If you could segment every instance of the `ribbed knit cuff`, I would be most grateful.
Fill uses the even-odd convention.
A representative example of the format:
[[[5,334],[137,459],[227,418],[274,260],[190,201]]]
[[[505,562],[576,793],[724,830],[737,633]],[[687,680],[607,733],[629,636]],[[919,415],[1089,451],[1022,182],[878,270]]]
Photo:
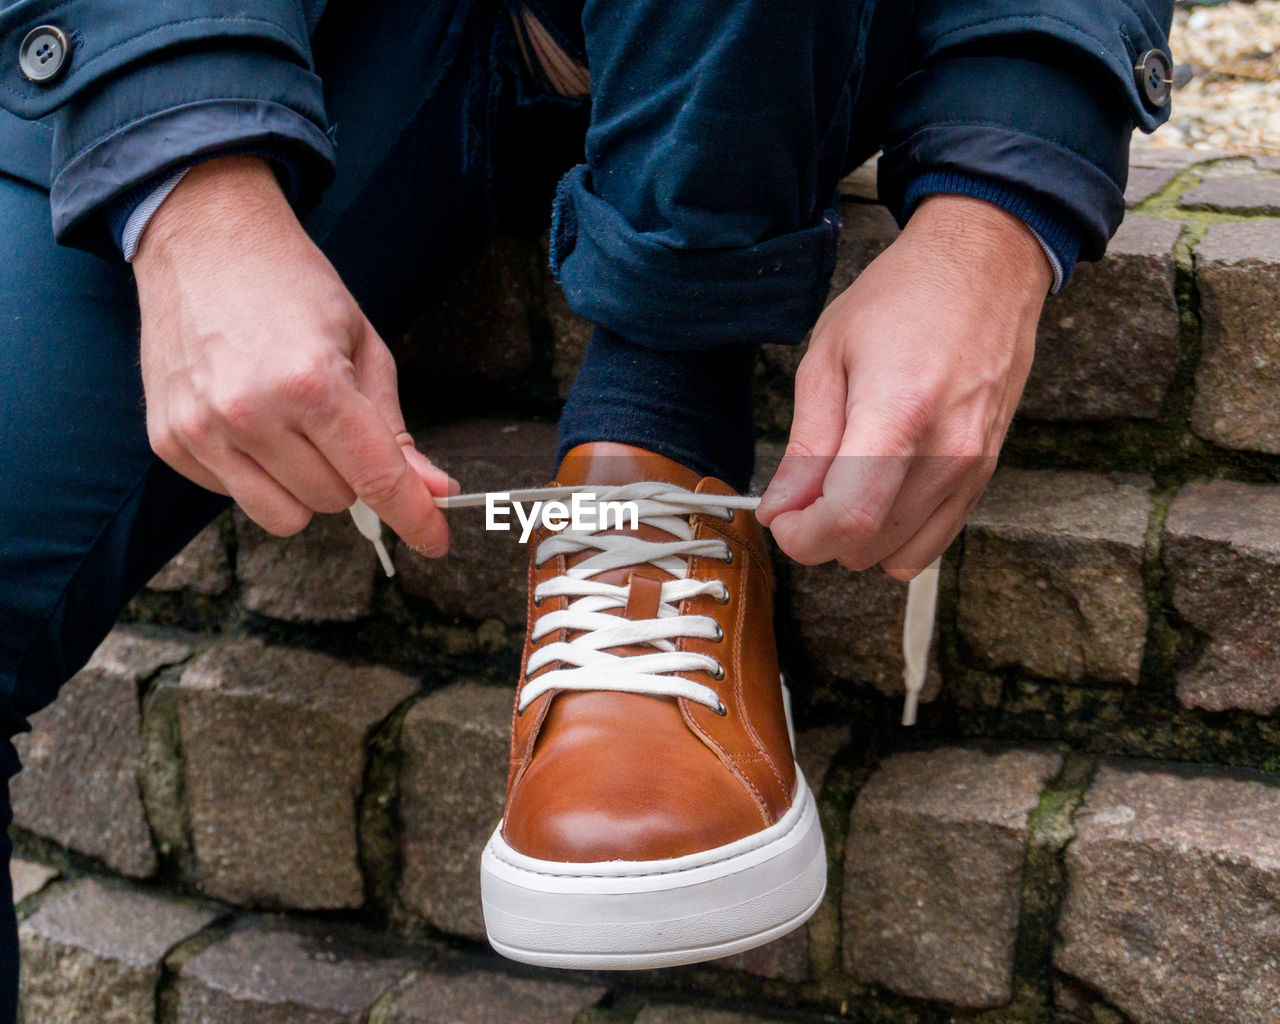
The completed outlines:
[[[134,186],[114,200],[102,211],[118,248],[126,260],[131,260],[147,222],[187,170],[201,163],[222,157],[240,155],[261,157],[270,161],[290,203],[294,203],[300,191],[302,170],[294,155],[287,146],[250,145],[207,153],[176,164]],[[145,221],[129,223],[136,212],[144,212],[144,204],[150,208]]]
[[[909,215],[926,196],[937,194],[965,195],[990,202],[1023,221],[1041,246],[1052,267],[1054,278],[1051,293],[1059,293],[1070,280],[1081,249],[1084,232],[1065,213],[1024,189],[981,176],[951,170],[926,172],[914,179],[907,188],[904,199],[904,206]]]

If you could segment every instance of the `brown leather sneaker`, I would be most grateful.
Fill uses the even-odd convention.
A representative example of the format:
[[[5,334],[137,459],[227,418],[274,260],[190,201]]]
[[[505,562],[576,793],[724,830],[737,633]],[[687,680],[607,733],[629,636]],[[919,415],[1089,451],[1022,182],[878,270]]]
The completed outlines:
[[[516,706],[505,816],[482,857],[482,905],[493,948],[513,959],[550,966],[593,969],[655,967],[712,959],[761,945],[804,923],[820,902],[825,888],[825,854],[814,802],[795,764],[786,693],[779,675],[772,617],[772,576],[762,534],[745,500],[718,479],[700,477],[673,461],[629,446],[597,442],[576,448],[565,458],[556,484],[594,493],[600,501],[634,502],[637,522],[624,528],[538,528],[530,542],[528,633]]]

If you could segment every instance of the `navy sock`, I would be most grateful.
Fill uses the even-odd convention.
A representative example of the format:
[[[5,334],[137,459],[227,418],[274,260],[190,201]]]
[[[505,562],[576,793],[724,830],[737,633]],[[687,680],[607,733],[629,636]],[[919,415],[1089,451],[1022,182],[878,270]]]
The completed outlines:
[[[702,474],[719,477],[739,491],[747,491],[754,464],[754,436],[752,416],[752,384],[757,345],[732,345],[703,350],[659,350],[633,344],[602,328],[596,329],[569,396],[559,423],[559,457],[578,444],[596,441],[611,441],[633,445],[664,455]]]

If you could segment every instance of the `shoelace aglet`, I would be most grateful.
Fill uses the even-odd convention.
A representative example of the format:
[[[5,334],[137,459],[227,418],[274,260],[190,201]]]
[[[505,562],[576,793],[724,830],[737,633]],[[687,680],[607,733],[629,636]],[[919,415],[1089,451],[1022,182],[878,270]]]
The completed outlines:
[[[913,726],[916,724],[919,701],[919,691],[909,690],[905,693],[902,720],[902,726]]]
[[[903,726],[913,726],[916,722],[920,694],[924,685],[936,613],[936,605],[941,557],[927,567],[909,583],[903,632],[904,672],[905,695],[902,722]]]
[[[357,500],[348,510],[359,532],[372,543],[387,577],[395,577],[395,568],[382,538],[382,524],[376,513],[361,500]]]

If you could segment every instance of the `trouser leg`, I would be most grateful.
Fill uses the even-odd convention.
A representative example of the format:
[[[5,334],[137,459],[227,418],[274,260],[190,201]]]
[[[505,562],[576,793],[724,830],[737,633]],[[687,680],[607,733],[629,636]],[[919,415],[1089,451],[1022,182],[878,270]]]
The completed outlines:
[[[132,593],[223,506],[224,500],[184,480],[152,457],[147,442],[137,361],[138,315],[127,268],[112,266],[82,253],[57,247],[50,238],[47,194],[32,186],[0,176],[0,695],[4,718],[0,766],[5,782],[19,767],[8,738],[25,727],[25,717],[53,699],[59,684],[88,658]],[[11,1021],[17,974],[15,926],[9,901],[0,906],[0,1020]],[[2,818],[10,817],[5,786]]]
[[[132,595],[227,503],[171,471],[149,451],[138,362],[138,308],[129,269],[52,244],[46,191],[0,175],[0,715],[0,779],[6,782],[19,768],[10,737],[26,728],[26,717],[53,701],[60,685],[87,660]],[[340,169],[337,181],[307,225],[386,337],[405,326],[429,287],[483,240],[494,219],[490,129],[501,113],[490,60],[496,22],[470,3],[457,22],[421,39],[422,53],[405,49],[405,38],[345,36],[346,45],[319,49],[331,63],[321,67],[339,115]],[[0,1024],[13,1022],[18,972],[15,922],[10,903],[0,891]],[[370,49],[402,61],[399,88],[419,91],[389,99],[377,91],[387,85],[358,65]],[[10,818],[7,785],[0,789],[0,822]],[[366,31],[390,31],[371,15]],[[0,848],[0,870],[7,879],[7,848]]]
[[[650,448],[742,487],[750,476],[752,456],[750,388],[756,344],[799,342],[821,311],[834,264],[839,225],[832,203],[849,147],[851,88],[861,32],[858,1],[783,6],[763,0],[625,4],[588,0],[582,15],[592,78],[592,118],[586,141],[586,160],[562,181],[553,230],[553,259],[570,305],[598,327],[560,426],[562,450],[586,440],[617,440]]]
[[[860,39],[860,1],[842,0],[800,5],[748,0],[723,3],[587,0],[582,18],[591,72],[592,116],[586,139],[586,161],[564,178],[556,208],[552,255],[570,304],[578,313],[634,343],[660,349],[699,348],[750,342],[796,343],[812,325],[825,297],[836,252],[838,220],[831,206],[849,146],[852,76]]]

